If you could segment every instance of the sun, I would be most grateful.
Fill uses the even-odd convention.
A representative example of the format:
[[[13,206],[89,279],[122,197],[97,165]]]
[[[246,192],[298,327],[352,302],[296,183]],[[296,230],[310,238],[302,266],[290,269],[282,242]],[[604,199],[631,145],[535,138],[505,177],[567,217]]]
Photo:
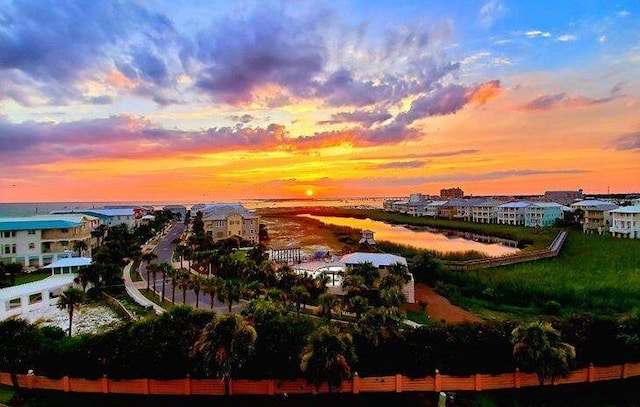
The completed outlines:
[[[313,196],[314,192],[312,189],[307,189],[305,193],[307,197],[309,197]]]

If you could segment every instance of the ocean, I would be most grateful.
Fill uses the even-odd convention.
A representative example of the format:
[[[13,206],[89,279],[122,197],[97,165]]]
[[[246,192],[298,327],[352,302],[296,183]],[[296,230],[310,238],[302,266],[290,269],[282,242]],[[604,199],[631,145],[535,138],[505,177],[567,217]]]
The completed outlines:
[[[185,203],[164,201],[141,201],[139,202],[62,202],[16,203],[0,203],[0,217],[24,217],[38,215],[48,214],[53,211],[79,209],[93,209],[102,208],[106,206],[152,206],[159,209],[166,205],[177,204],[185,205],[188,209],[197,202],[189,202]],[[381,208],[384,198],[364,198],[354,199],[350,198],[338,199],[305,199],[301,200],[293,199],[250,199],[235,201],[241,203],[248,209],[285,207],[306,207],[315,206],[338,207],[362,207]]]

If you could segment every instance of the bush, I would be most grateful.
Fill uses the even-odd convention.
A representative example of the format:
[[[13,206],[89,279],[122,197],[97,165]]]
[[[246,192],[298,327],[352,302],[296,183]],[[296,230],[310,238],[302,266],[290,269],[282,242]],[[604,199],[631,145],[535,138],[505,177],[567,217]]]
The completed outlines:
[[[551,300],[546,302],[543,308],[543,312],[548,315],[550,315],[557,316],[561,314],[561,307],[560,303],[556,301]]]

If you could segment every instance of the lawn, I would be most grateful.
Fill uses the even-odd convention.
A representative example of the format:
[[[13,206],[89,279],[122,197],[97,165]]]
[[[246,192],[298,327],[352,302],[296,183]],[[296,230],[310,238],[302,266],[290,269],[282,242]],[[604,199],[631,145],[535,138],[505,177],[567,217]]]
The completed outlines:
[[[430,324],[431,322],[428,315],[424,312],[423,311],[409,310],[410,311],[406,311],[406,313],[407,319],[420,324]]]
[[[484,308],[495,311],[524,316],[539,313],[547,313],[545,306],[548,301],[555,301],[561,304],[561,313],[566,315],[574,312],[606,315],[640,311],[640,241],[614,238],[609,236],[588,235],[573,230],[557,258],[519,264],[474,272],[444,272],[444,284],[439,287],[442,293],[458,304],[473,311]]]
[[[45,270],[39,270],[29,273],[23,273],[16,276],[16,285],[24,284],[27,283],[41,280],[50,276],[51,276],[51,271]]]
[[[139,291],[148,299],[153,302],[159,305],[166,310],[169,310],[176,306],[182,304],[177,302],[175,305],[169,301],[165,300],[161,300],[160,295],[156,294],[153,290],[149,289],[140,289]]]

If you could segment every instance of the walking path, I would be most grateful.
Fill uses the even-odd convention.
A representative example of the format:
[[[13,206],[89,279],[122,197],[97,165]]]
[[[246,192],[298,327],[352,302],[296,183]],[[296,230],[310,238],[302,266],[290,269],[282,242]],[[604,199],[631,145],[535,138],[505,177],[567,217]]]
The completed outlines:
[[[139,290],[141,288],[145,288],[145,281],[133,282],[130,275],[131,269],[133,262],[131,262],[125,266],[123,270],[123,277],[125,284],[125,288],[130,297],[137,303],[142,306],[147,307],[152,306],[156,314],[161,314],[165,312],[164,308],[146,298]]]

